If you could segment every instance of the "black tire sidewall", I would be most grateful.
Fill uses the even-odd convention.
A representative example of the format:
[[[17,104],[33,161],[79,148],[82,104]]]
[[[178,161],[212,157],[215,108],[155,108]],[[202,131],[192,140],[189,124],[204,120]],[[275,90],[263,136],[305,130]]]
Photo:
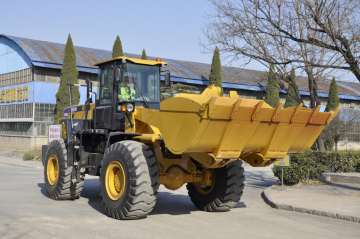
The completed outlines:
[[[201,210],[208,211],[225,211],[227,207],[229,209],[235,206],[240,199],[244,188],[244,170],[242,166],[242,161],[237,160],[221,168],[214,169],[215,179],[214,186],[209,194],[203,195],[198,191],[193,183],[188,183],[187,185],[188,193],[190,197],[192,202]],[[235,178],[236,181],[234,181],[234,176]],[[234,172],[234,168],[236,169]]]
[[[46,190],[47,188],[48,193],[55,193],[58,187],[59,182],[61,179],[61,175],[60,175],[63,169],[62,170],[63,165],[62,160],[62,155],[60,155],[59,150],[60,147],[57,147],[58,145],[54,143],[50,145],[48,150],[46,154],[46,158],[44,168],[45,184]],[[55,154],[58,160],[59,168],[59,173],[57,181],[54,185],[51,185],[48,180],[47,172],[47,168],[49,159],[52,154]]]
[[[101,171],[101,178],[100,183],[103,200],[106,200],[106,204],[112,209],[114,209],[114,211],[118,211],[118,210],[123,208],[128,198],[129,193],[130,189],[130,180],[129,167],[123,154],[122,154],[118,151],[114,150],[107,154],[105,159],[104,160]],[[126,182],[125,183],[125,187],[124,191],[122,195],[118,200],[114,201],[109,197],[106,188],[105,182],[106,172],[108,167],[110,163],[115,161],[119,162],[122,166],[124,170]]]
[[[211,191],[211,192],[205,195],[202,194],[198,192],[194,184],[193,183],[189,183],[188,186],[193,193],[193,195],[197,197],[199,201],[200,201],[204,204],[208,204],[217,199],[221,196],[220,192],[221,192],[223,182],[222,178],[224,177],[222,172],[222,168],[221,168],[213,170],[215,175],[214,174],[215,181],[214,186]]]

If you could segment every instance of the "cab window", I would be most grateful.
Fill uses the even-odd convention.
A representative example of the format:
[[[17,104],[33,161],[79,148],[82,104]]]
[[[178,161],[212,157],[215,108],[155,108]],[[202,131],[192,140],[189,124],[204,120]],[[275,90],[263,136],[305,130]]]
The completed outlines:
[[[135,64],[128,62],[124,68],[124,72],[123,77],[122,84],[119,85],[119,95],[126,94],[126,96],[119,96],[119,99],[123,99],[127,98],[130,93],[131,100],[137,101],[141,101],[143,97],[146,100],[150,102],[159,102],[159,91],[160,93],[159,86],[159,66],[155,66],[141,65]]]
[[[113,66],[109,66],[102,68],[101,73],[100,75],[99,73],[99,77],[98,81],[100,81],[100,85],[99,83],[100,89],[99,96],[100,100],[100,104],[107,104],[112,102],[113,86],[114,75],[114,71]]]

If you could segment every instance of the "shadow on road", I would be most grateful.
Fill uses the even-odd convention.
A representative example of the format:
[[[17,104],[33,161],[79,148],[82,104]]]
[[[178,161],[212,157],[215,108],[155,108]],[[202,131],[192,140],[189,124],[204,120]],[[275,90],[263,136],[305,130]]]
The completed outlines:
[[[151,213],[152,215],[159,214],[180,215],[189,214],[194,211],[199,211],[191,201],[188,195],[177,194],[170,192],[159,191],[156,205]],[[97,211],[107,216],[107,213],[104,208],[102,204],[99,187],[99,179],[85,179],[84,187],[81,193],[81,197],[87,199],[90,206]],[[49,198],[45,187],[45,183],[38,183],[38,188],[39,186],[41,192],[45,197]],[[246,207],[245,203],[240,201],[234,208],[244,208]]]
[[[154,215],[159,214],[180,215],[189,214],[194,211],[199,211],[191,201],[188,195],[175,194],[170,192],[159,192],[157,201],[153,211],[150,213]],[[244,208],[246,207],[244,203],[243,202],[239,202],[236,206],[235,208]]]
[[[98,177],[93,179],[85,179],[84,187],[82,191],[80,196],[83,198],[87,198],[88,199],[88,203],[92,208],[101,213],[107,216],[107,213],[102,204],[102,198],[101,200],[99,185],[100,185]]]
[[[180,215],[189,214],[193,211],[198,211],[198,210],[191,201],[188,195],[175,194],[171,192],[158,191],[158,196],[156,204],[153,210],[150,214],[152,215],[159,214]],[[81,194],[82,198],[88,198],[88,203],[92,208],[105,215],[108,215],[102,204],[99,187],[99,179],[85,179],[85,182],[83,190]],[[244,208],[246,207],[244,203],[240,201],[235,208]],[[46,190],[45,195],[47,196]],[[44,188],[45,191],[45,185]]]
[[[190,200],[190,198],[186,195],[175,194],[170,192],[159,192],[156,204],[151,214],[163,214],[178,215],[189,214],[193,211],[197,211],[197,209]]]
[[[37,184],[40,189],[41,192],[45,197],[50,198],[46,191],[45,184],[46,183],[39,183]]]

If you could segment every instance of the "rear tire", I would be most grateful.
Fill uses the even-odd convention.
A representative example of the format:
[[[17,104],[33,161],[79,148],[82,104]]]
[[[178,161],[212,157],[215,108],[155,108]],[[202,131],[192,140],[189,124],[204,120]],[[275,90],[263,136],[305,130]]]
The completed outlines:
[[[55,140],[50,143],[46,154],[44,168],[44,178],[46,190],[50,198],[56,200],[65,199],[74,199],[79,198],[81,192],[83,188],[84,182],[84,176],[82,175],[79,183],[75,183],[71,182],[71,176],[73,168],[72,166],[67,166],[67,150],[63,139],[58,139],[60,140]]]
[[[210,212],[215,211],[227,211],[236,206],[240,199],[243,193],[245,176],[243,175],[244,171],[241,160],[237,160],[221,168],[217,168],[213,170],[214,176],[214,182],[211,187],[203,188],[199,188],[199,185],[191,183],[187,183],[187,189],[191,200],[197,208],[201,210]]]
[[[146,217],[153,209],[155,205],[157,197],[157,192],[159,185],[157,182],[159,178],[156,160],[151,150],[145,145],[139,142],[133,141],[122,141],[112,145],[106,150],[102,164],[100,178],[100,188],[103,205],[109,216],[116,219],[137,219]]]

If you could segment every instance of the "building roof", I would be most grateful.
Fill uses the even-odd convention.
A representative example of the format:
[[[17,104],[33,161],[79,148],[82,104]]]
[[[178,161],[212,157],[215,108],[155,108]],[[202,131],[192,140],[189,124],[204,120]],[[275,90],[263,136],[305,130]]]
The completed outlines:
[[[5,37],[16,43],[29,57],[34,66],[54,68],[60,69],[62,66],[64,55],[65,44],[55,43],[5,35],[0,35],[0,37]],[[256,91],[264,91],[268,73],[263,71],[259,71],[244,69],[233,67],[222,66],[222,71],[223,87],[235,89],[242,89]],[[211,66],[210,64],[161,58],[167,62],[173,80],[179,82],[196,84],[201,85],[207,85]],[[78,68],[79,71],[97,73],[97,67],[93,64],[111,59],[112,51],[74,46]],[[350,82],[346,82],[340,81],[338,84],[339,97],[346,99],[353,99],[360,100],[360,83]],[[330,87],[331,80],[324,80],[318,83],[318,91],[321,92],[322,97],[326,97]],[[301,94],[308,95],[308,85],[307,78],[303,77],[297,77],[297,84],[301,90]],[[123,53],[127,57],[141,59],[139,54]],[[148,56],[148,59],[155,61],[156,57]]]

